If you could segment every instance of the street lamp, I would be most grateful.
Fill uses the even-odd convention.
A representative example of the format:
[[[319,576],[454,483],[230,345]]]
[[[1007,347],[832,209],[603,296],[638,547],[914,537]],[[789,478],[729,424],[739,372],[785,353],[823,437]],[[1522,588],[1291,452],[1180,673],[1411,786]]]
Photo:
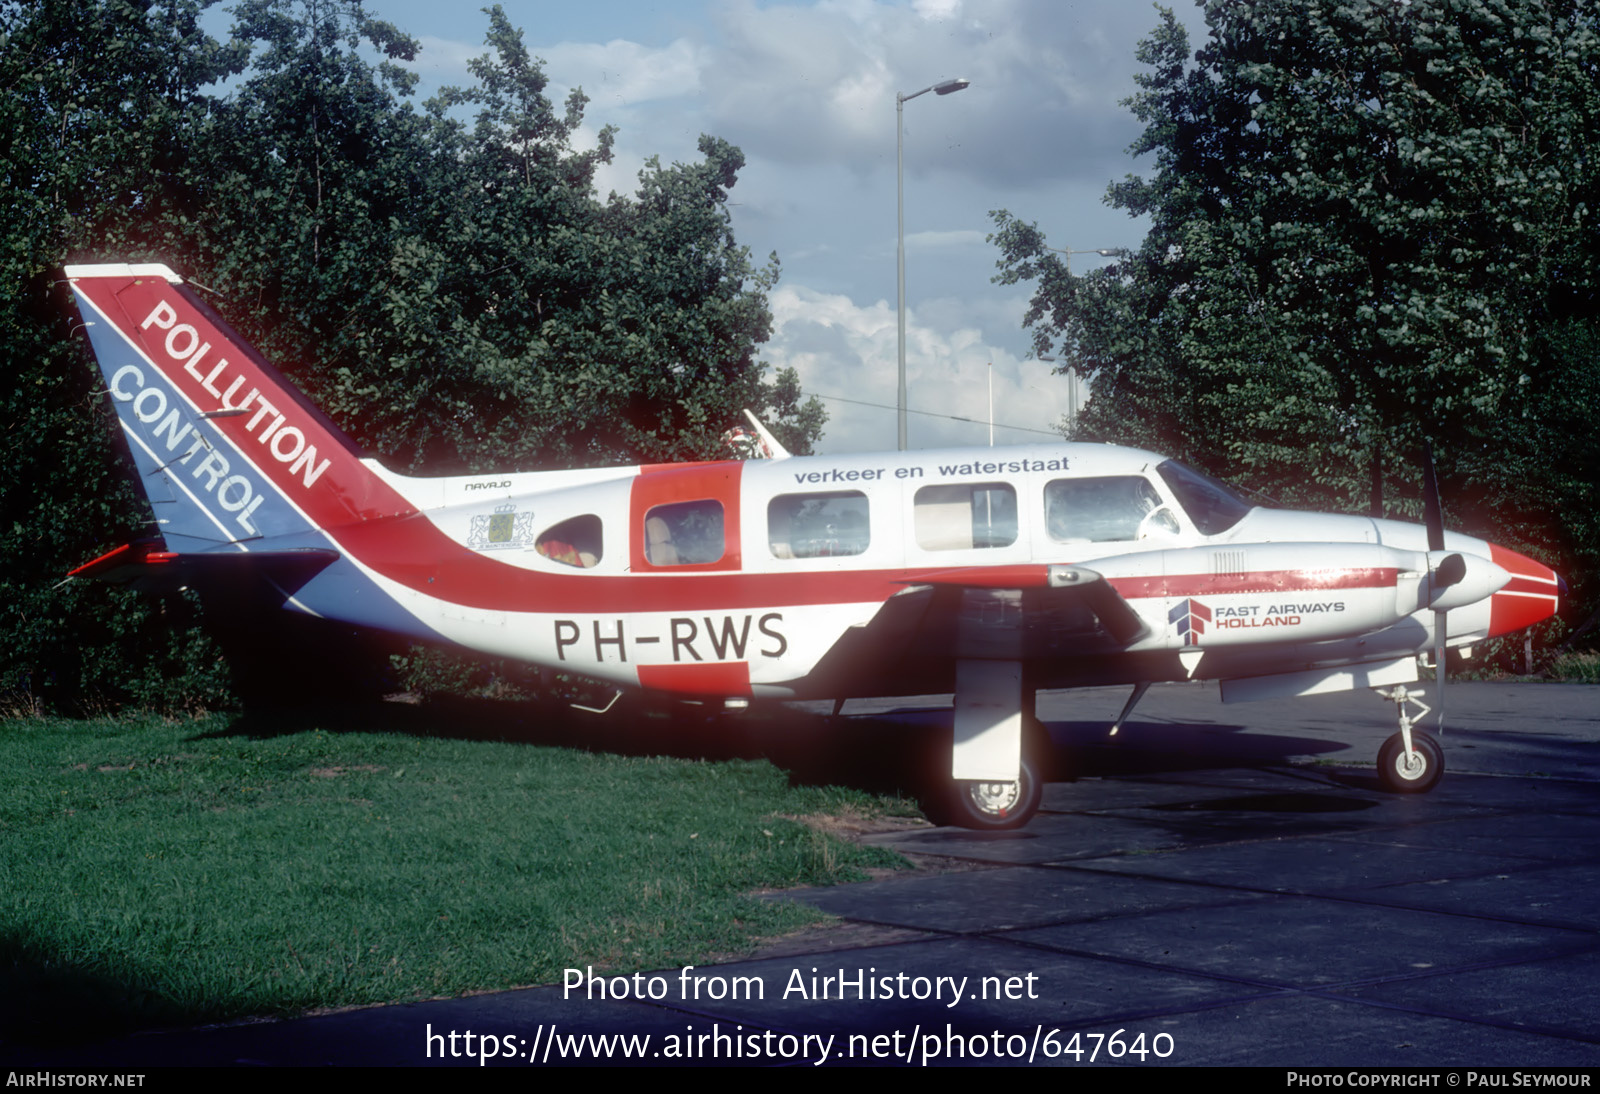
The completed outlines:
[[[1067,273],[1070,274],[1070,256],[1076,254],[1094,254],[1104,257],[1113,257],[1118,258],[1127,257],[1129,251],[1125,248],[1093,249],[1078,249],[1045,247],[1045,249],[1068,255],[1066,262]]]
[[[897,93],[897,205],[898,211],[897,234],[898,328],[898,449],[903,452],[907,447],[906,316],[904,254],[903,148],[903,107],[905,102],[931,91],[941,96],[964,90],[971,81],[961,78],[943,81],[910,94]]]

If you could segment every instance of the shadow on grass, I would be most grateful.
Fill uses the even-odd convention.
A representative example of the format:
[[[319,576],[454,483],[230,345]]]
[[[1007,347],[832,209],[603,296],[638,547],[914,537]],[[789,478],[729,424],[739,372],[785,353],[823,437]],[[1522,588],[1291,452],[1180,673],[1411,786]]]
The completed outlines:
[[[13,937],[0,938],[0,1059],[6,1055],[5,1044],[58,1047],[92,1039],[112,1038],[139,1030],[193,1022],[204,1019],[165,1000],[160,994],[140,984],[95,976],[41,957],[23,941]]]
[[[309,706],[300,709],[244,714],[219,735],[263,738],[318,729],[334,732],[379,732],[468,740],[503,741],[631,755],[704,760],[765,759],[787,772],[795,785],[832,785],[915,798],[948,780],[952,715],[950,708],[904,708],[874,715],[831,716],[781,704],[758,704],[738,714],[712,713],[697,705],[626,697],[604,715],[583,711],[562,703],[443,697],[419,703],[399,702]],[[1347,746],[1315,737],[1245,733],[1243,727],[1212,723],[1130,722],[1112,739],[1105,722],[1047,722],[1052,747],[1042,766],[1046,781],[1068,781],[1088,777],[1136,777],[1222,769],[1284,766],[1293,758],[1337,752]],[[1324,771],[1322,777],[1362,789],[1376,788],[1376,780]]]
[[[895,718],[836,718],[775,704],[759,705],[740,713],[712,713],[698,705],[625,698],[605,714],[586,712],[561,703],[443,697],[421,702],[384,702],[322,705],[242,714],[225,729],[200,736],[262,739],[311,731],[396,733],[420,737],[507,742],[641,756],[713,761],[765,759],[787,772],[793,785],[837,785],[870,792],[916,797],[917,788],[949,767],[950,711],[935,712],[942,720]]]

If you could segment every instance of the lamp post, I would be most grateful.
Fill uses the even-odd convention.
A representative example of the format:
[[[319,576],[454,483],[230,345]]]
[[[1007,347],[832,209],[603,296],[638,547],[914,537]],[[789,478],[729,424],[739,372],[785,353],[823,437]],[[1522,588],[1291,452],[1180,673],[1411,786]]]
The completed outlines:
[[[964,89],[971,83],[967,79],[959,78],[940,82],[910,94],[897,93],[897,273],[898,295],[898,450],[903,451],[907,448],[906,314],[905,287],[903,173],[903,107],[905,102],[932,91],[937,95],[944,96]]]
[[[1068,416],[1069,432],[1075,430],[1080,402],[1080,379],[1075,362],[1063,362],[1053,356],[1041,355],[1038,359],[1059,365],[1066,372],[1068,379]],[[1124,258],[1130,253],[1124,248],[1107,248],[1079,249],[1046,247],[1045,249],[1066,255],[1065,266],[1067,276],[1071,276],[1070,259],[1073,254],[1093,254],[1110,258]]]

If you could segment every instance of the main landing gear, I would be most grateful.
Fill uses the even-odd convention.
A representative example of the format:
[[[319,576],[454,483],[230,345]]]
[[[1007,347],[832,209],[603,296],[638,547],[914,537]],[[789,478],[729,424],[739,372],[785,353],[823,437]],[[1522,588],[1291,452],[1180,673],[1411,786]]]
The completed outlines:
[[[934,823],[977,830],[998,831],[1022,827],[1033,817],[1041,804],[1044,781],[1041,774],[1041,738],[1048,749],[1048,736],[1042,725],[1030,714],[1024,717],[1023,748],[1018,779],[1012,783],[969,780],[951,780],[933,790],[922,804],[925,812]]]
[[[922,809],[935,824],[946,824],[988,832],[1021,827],[1033,818],[1045,793],[1045,776],[1050,772],[1051,738],[1034,712],[1034,690],[1022,682],[1022,665],[1014,661],[957,661],[954,722],[954,749],[946,777],[939,777],[923,796]]]
[[[1421,701],[1419,692],[1412,692],[1403,685],[1385,689],[1375,689],[1379,695],[1396,703],[1400,730],[1386,741],[1379,751],[1377,764],[1380,783],[1387,790],[1397,793],[1426,793],[1434,788],[1445,770],[1442,747],[1429,735],[1412,727],[1432,709]],[[1417,718],[1413,719],[1407,711],[1407,702],[1419,708]]]

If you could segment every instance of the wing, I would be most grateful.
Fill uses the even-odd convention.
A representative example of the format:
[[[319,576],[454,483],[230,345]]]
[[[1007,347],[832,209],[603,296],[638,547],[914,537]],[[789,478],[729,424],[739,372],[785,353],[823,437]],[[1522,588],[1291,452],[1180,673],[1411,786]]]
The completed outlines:
[[[832,695],[937,693],[953,690],[955,662],[966,659],[1016,661],[1041,668],[1095,660],[1119,653],[1148,633],[1144,621],[1098,572],[1077,566],[1023,565],[967,568],[919,575],[885,602],[870,622],[849,629],[822,659],[807,679]],[[1054,671],[1035,672],[1042,683],[1058,674]]]

